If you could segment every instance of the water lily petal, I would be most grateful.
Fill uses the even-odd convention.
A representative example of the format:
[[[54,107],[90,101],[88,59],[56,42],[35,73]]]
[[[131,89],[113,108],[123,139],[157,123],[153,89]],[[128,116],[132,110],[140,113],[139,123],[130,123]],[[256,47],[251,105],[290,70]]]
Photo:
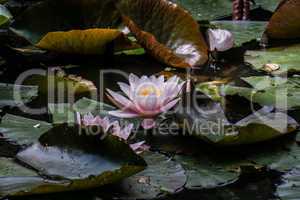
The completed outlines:
[[[231,32],[227,30],[219,29],[208,29],[207,32],[209,39],[210,52],[215,50],[220,51],[226,51],[230,49],[234,46],[234,38]]]
[[[120,106],[122,106],[122,109],[133,109],[134,107],[131,101],[127,98],[109,89],[107,89],[107,91],[111,96],[119,105],[115,105],[118,106],[122,105]]]
[[[120,82],[117,83],[122,91],[130,98],[131,94],[130,96],[130,86],[128,84]]]
[[[107,112],[111,115],[114,116],[121,118],[135,118],[141,116],[138,114],[133,112],[118,110],[116,111],[111,111]]]
[[[161,112],[165,112],[169,110],[175,106],[178,102],[180,99],[181,98],[178,98],[170,102],[161,108]]]
[[[79,112],[76,112],[76,120],[78,125],[81,126],[82,125],[81,120],[81,116]]]
[[[129,76],[129,82],[131,90],[132,92],[134,90],[140,79],[135,75],[131,73]]]
[[[131,149],[137,153],[138,154],[140,154],[144,152],[145,151],[149,150],[150,148],[151,147],[147,145],[146,146],[145,141],[142,141],[137,143],[131,144],[130,145]]]
[[[147,130],[148,129],[154,128],[156,125],[156,124],[155,120],[151,118],[146,118],[148,119],[144,119],[142,123],[142,127]]]

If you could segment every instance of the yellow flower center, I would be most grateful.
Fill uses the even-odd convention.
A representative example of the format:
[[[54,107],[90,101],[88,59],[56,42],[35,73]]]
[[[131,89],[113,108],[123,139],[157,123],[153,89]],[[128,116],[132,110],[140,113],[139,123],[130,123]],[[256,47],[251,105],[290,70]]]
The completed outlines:
[[[161,95],[161,91],[157,88],[151,85],[152,86],[146,86],[141,88],[138,93],[139,95],[145,97],[150,95],[154,95],[153,94],[159,97]]]

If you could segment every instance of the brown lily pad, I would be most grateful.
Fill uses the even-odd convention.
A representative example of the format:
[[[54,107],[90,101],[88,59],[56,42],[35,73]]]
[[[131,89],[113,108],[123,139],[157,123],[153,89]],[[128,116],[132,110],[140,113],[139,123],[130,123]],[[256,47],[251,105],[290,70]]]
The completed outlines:
[[[280,4],[270,21],[266,31],[268,37],[275,39],[289,39],[300,38],[300,11],[299,13],[300,7],[300,1],[296,0],[285,0],[280,3]]]
[[[208,59],[207,46],[203,37],[199,29],[199,25],[198,24],[187,11],[177,5],[166,0],[118,0],[116,6],[122,14],[124,22],[135,36],[140,44],[153,56],[157,59],[166,64],[174,67],[178,67],[182,68],[199,66],[205,64]]]

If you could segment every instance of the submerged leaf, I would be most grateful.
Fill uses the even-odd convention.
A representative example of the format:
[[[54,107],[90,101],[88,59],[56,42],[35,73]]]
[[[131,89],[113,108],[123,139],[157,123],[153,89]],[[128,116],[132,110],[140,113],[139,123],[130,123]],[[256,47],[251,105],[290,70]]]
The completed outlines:
[[[54,51],[62,53],[77,54],[85,54],[89,55],[98,54],[103,54],[106,50],[109,44],[118,39],[124,37],[120,31],[115,29],[88,29],[86,30],[76,30],[65,32],[50,32],[44,37],[39,42],[36,46],[43,49]]]
[[[266,31],[267,36],[271,38],[278,39],[289,39],[300,38],[300,12],[299,14],[300,6],[300,2],[297,0],[283,0],[271,18],[269,22],[269,24]]]
[[[279,65],[279,69],[274,71],[271,71],[272,74],[276,75],[285,73],[290,72],[299,72],[300,70],[300,65],[299,67],[300,59],[299,55],[300,53],[300,47],[299,43],[294,45],[286,46],[282,47],[270,48],[265,50],[247,51],[245,55],[245,61],[251,64],[253,68],[259,70],[264,70],[265,72],[265,66],[268,64],[274,64]]]
[[[135,36],[140,44],[153,56],[157,59],[166,64],[175,67],[180,67],[184,68],[189,67],[194,67],[205,64],[208,60],[207,47],[196,21],[184,10],[177,5],[166,0],[117,0],[117,7],[123,15],[123,20],[130,30]]]

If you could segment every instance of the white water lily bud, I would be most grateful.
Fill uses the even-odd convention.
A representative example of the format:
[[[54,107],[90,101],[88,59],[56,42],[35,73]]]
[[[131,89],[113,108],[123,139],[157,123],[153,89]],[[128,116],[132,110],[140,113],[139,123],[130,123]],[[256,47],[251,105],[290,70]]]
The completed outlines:
[[[222,29],[208,29],[207,31],[207,35],[208,35],[210,51],[216,51],[214,50],[221,51],[225,51],[231,49],[234,45],[234,39],[233,35],[230,31]]]

